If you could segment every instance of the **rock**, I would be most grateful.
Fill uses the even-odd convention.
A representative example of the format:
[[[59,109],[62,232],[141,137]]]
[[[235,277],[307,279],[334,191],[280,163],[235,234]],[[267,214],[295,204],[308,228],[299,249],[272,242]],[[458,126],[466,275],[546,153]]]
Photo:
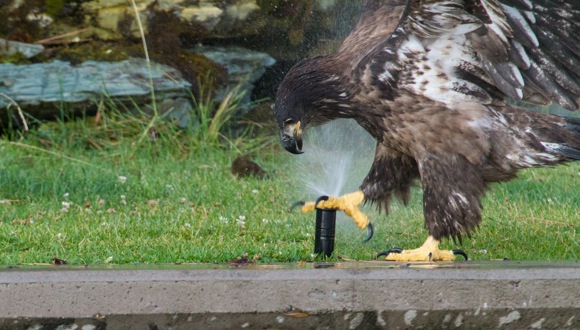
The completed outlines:
[[[244,37],[265,37],[269,39],[273,34],[278,36],[269,42],[281,44],[291,41],[292,45],[300,44],[307,30],[312,31],[333,29],[338,25],[349,25],[339,13],[352,10],[352,1],[346,0],[224,0],[135,0],[136,8],[146,33],[163,27],[149,25],[151,16],[160,11],[172,14],[180,24],[190,28],[190,34],[203,39],[228,39]],[[136,13],[131,1],[123,0],[83,0],[59,1],[51,0],[39,1],[3,0],[0,4],[0,10],[9,17],[18,17],[17,19],[0,21],[0,31],[10,31],[18,28],[33,32],[37,40],[83,30],[81,38],[97,37],[102,40],[124,40],[128,37],[140,37],[140,32],[135,17]]]
[[[152,63],[150,72],[144,59],[133,58],[129,60],[118,62],[103,62],[87,61],[77,66],[73,66],[67,62],[58,61],[25,65],[0,64],[0,92],[10,96],[22,107],[41,103],[60,102],[70,103],[88,101],[94,101],[102,97],[115,98],[125,96],[149,96],[151,92],[150,77],[157,93],[180,96],[187,95],[190,84],[180,79],[180,73],[171,67]],[[0,99],[0,107],[7,106],[4,101]]]
[[[19,53],[27,58],[31,58],[43,52],[45,48],[41,45],[27,43],[12,41],[0,38],[0,54],[5,55],[13,55]]]
[[[244,97],[240,105],[240,110],[241,114],[245,113],[252,108],[251,100],[251,96],[254,84],[264,73],[266,69],[276,63],[275,59],[267,54],[250,50],[245,48],[235,47],[197,47],[192,49],[193,52],[203,55],[226,68],[227,74],[225,85],[216,92],[214,97],[216,102],[220,102],[229,92],[237,88],[245,93]]]
[[[164,11],[174,13],[185,24],[199,25],[206,29],[207,33],[221,38],[257,35],[274,27],[289,29],[304,19],[304,15],[297,15],[296,10],[301,11],[308,9],[324,12],[328,11],[335,6],[337,1],[321,0],[316,1],[306,0],[287,0],[278,4],[278,1],[269,1],[243,0],[228,1],[214,0],[187,1],[183,0],[136,0],[137,8],[146,31],[150,28],[147,19],[153,11]],[[96,0],[83,2],[81,7],[87,18],[85,24],[93,26],[97,35],[102,38],[117,39],[124,37],[118,32],[118,26],[129,19],[133,36],[139,36],[138,28],[134,21],[134,9],[130,2],[115,0]]]
[[[187,115],[191,106],[191,91],[195,96],[198,90],[197,78],[211,71],[219,88],[213,95],[217,103],[229,92],[237,86],[246,91],[239,110],[243,114],[252,108],[251,94],[257,81],[268,67],[273,79],[262,79],[258,86],[274,86],[289,66],[313,50],[318,53],[331,51],[338,43],[334,41],[345,35],[356,20],[356,8],[361,6],[359,1],[343,0],[135,0],[138,14],[143,24],[151,58],[166,64],[171,76],[180,77],[175,83],[155,72],[155,87],[159,109],[173,109],[170,118],[182,124],[189,121]],[[43,58],[59,55],[65,47],[86,56],[78,58],[80,65],[74,66],[64,62],[55,62],[18,67],[0,64],[0,92],[12,97],[29,115],[40,118],[50,118],[58,114],[63,102],[78,107],[95,106],[98,100],[108,97],[120,102],[130,96],[139,102],[139,106],[150,107],[149,76],[143,61],[133,59],[119,63],[82,62],[88,59],[104,60],[74,44],[78,40],[89,48],[96,38],[104,44],[119,46],[119,53],[128,56],[140,56],[134,51],[140,49],[140,34],[131,0],[42,0],[38,1],[0,0],[0,12],[10,19],[0,21],[0,30],[8,34],[25,31],[29,39],[22,41],[50,40],[51,45]],[[187,57],[183,49],[202,54],[227,69],[227,76],[222,81],[222,69]],[[0,125],[6,125],[9,101],[0,95]],[[271,88],[264,92],[255,89],[256,98],[272,97]],[[237,45],[221,47],[191,47],[198,44],[211,45]],[[60,59],[71,60],[65,56]]]
[[[168,66],[152,63],[149,71],[146,61],[141,59],[132,58],[128,60],[117,62],[100,62],[90,61],[74,66],[67,62],[57,61],[25,65],[0,64],[0,92],[10,97],[27,113],[36,118],[50,118],[60,114],[60,109],[78,108],[82,110],[104,100],[126,103],[130,105],[134,103],[142,109],[150,108],[151,99],[151,80],[155,89],[155,94],[159,101],[161,109],[174,109],[168,103],[172,98],[179,106],[180,112],[184,112],[184,100],[191,100],[189,90],[192,86],[181,78],[181,74],[176,70]],[[6,110],[12,104],[9,100],[0,96],[0,112],[5,113],[0,119],[0,126],[7,126]]]
[[[158,103],[158,112],[161,114],[169,114],[165,118],[179,127],[187,129],[193,127],[192,119],[192,102],[191,97],[178,97],[176,98],[165,98]]]
[[[203,4],[199,6],[194,8],[189,7],[185,8],[180,12],[180,16],[187,21],[197,21],[201,25],[208,30],[212,30],[220,21],[224,10],[212,5]]]
[[[162,114],[169,112],[167,118],[183,128],[191,127],[192,101],[190,92],[191,84],[184,80],[181,73],[169,66],[153,63],[151,73],[144,59],[130,58],[129,60],[114,62],[87,61],[75,66],[67,62],[57,61],[24,65],[0,64],[0,92],[11,98],[27,113],[37,118],[51,118],[59,116],[63,103],[65,108],[95,106],[100,100],[109,99],[115,102],[133,101],[142,109],[150,109],[151,95],[150,72],[155,90],[158,111]],[[214,103],[220,103],[228,93],[236,89],[246,92],[239,106],[238,114],[242,115],[252,108],[251,92],[255,81],[259,79],[267,68],[275,63],[274,59],[266,54],[239,47],[197,47],[191,51],[205,56],[226,68],[227,74],[224,82],[212,96]],[[10,108],[11,103],[9,99],[0,96],[0,111]],[[8,118],[0,116],[0,125],[5,124]]]

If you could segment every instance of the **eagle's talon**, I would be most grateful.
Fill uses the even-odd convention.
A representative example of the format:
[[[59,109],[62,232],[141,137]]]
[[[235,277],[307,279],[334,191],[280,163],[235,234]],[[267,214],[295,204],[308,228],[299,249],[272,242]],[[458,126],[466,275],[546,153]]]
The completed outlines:
[[[432,236],[429,236],[423,245],[416,249],[407,249],[403,250],[399,249],[392,249],[388,252],[397,252],[397,254],[388,253],[388,254],[383,253],[380,255],[385,255],[387,261],[410,262],[427,262],[448,261],[452,261],[456,260],[456,255],[461,255],[467,260],[465,251],[459,250],[439,250],[439,241]]]
[[[336,210],[340,210],[352,218],[360,229],[364,229],[369,227],[370,223],[368,218],[358,207],[364,200],[364,193],[360,190],[353,193],[347,194],[340,197],[335,197],[321,196],[314,202],[304,202],[300,201],[293,204],[291,209],[300,206],[302,213],[312,212],[316,209]],[[369,234],[365,241],[371,240],[373,233],[373,229],[371,225]]]
[[[304,206],[307,203],[304,201],[298,201],[294,203],[293,203],[290,208],[290,212],[292,212],[295,208]]]
[[[365,243],[371,240],[374,234],[374,229],[372,223],[369,222],[367,226],[368,235],[367,236],[364,240],[363,243]]]
[[[291,212],[298,207],[300,207],[302,213],[307,213],[315,210],[315,207],[314,202],[296,201],[298,202],[293,203],[289,209],[290,213]]]
[[[329,196],[324,195],[322,196],[321,196],[314,202],[315,208],[319,208],[318,207],[319,202],[324,201],[325,201],[329,200]]]
[[[464,257],[465,261],[469,260],[468,259],[468,255],[464,251],[460,249],[457,249],[452,251],[454,255],[460,255]]]
[[[389,257],[387,256],[391,253],[402,253],[403,249],[399,248],[392,248],[387,251],[380,252],[377,254],[377,258],[382,257],[380,256]]]

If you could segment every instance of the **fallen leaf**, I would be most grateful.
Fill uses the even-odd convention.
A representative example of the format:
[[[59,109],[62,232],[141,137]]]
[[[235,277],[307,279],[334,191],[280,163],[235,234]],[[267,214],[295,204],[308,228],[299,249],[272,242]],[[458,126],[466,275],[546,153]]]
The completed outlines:
[[[56,258],[53,258],[52,260],[52,264],[57,265],[65,265],[68,263],[64,260]]]
[[[240,258],[234,259],[228,262],[230,264],[235,267],[246,266],[246,265],[254,263],[254,261],[249,259],[248,258],[248,254],[246,253],[244,253]]]
[[[310,316],[310,314],[306,312],[291,312],[289,313],[288,313],[283,314],[290,317],[299,318],[305,318]]]
[[[247,154],[246,156],[238,157],[232,162],[231,169],[232,175],[243,178],[244,177],[249,177],[251,176],[262,179],[268,177],[268,174],[262,169],[260,165],[251,160]]]

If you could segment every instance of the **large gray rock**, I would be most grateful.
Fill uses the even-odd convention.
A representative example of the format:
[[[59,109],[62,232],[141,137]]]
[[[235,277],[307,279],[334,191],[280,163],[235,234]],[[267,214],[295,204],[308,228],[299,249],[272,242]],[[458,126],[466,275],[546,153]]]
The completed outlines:
[[[102,98],[112,98],[132,96],[136,97],[143,96],[150,97],[152,85],[157,93],[162,93],[167,96],[186,96],[191,85],[181,78],[181,74],[176,70],[168,66],[152,63],[149,71],[146,61],[142,59],[133,58],[128,60],[119,62],[101,62],[89,61],[75,67],[67,62],[57,61],[26,65],[0,64],[0,92],[9,96],[13,99],[23,108],[29,105],[34,105],[57,102],[72,103],[88,101],[97,101]],[[0,108],[8,106],[7,100],[0,98]]]
[[[144,59],[132,58],[121,62],[103,62],[89,61],[76,66],[67,62],[57,61],[26,65],[0,64],[0,93],[10,98],[0,96],[0,113],[5,113],[0,118],[0,126],[5,125],[7,109],[16,102],[23,111],[36,118],[50,118],[59,114],[63,104],[66,109],[77,108],[82,110],[105,99],[109,99],[115,102],[135,103],[142,111],[151,107],[151,87],[154,87],[157,102],[157,107],[161,114],[172,112],[166,117],[184,127],[190,127],[192,110],[191,84],[183,79],[181,73],[174,68],[152,62],[150,71]],[[193,51],[203,55],[225,67],[227,71],[226,79],[220,87],[212,96],[214,102],[221,102],[230,91],[237,90],[245,93],[239,107],[239,114],[245,113],[253,106],[251,94],[255,81],[259,79],[267,68],[275,63],[274,59],[266,54],[239,47],[197,47]]]
[[[74,112],[82,112],[104,100],[129,104],[135,104],[143,110],[151,106],[151,90],[153,86],[156,96],[165,109],[172,110],[166,105],[172,100],[190,100],[190,84],[182,78],[180,72],[168,66],[152,63],[150,71],[144,59],[133,58],[119,62],[101,62],[89,61],[75,67],[68,62],[56,61],[26,65],[0,64],[0,93],[6,95],[9,99],[0,95],[0,126],[7,126],[12,118],[16,118],[12,124],[20,125],[19,118],[14,114],[13,100],[27,114],[36,118],[53,118],[60,114],[61,109]],[[191,112],[191,104],[183,109],[183,102],[179,101],[181,110]]]
[[[205,56],[211,60],[225,67],[227,71],[227,76],[223,86],[215,94],[215,98],[217,102],[221,101],[231,90],[237,89],[246,92],[240,106],[240,112],[244,113],[251,109],[252,105],[251,100],[251,93],[254,87],[254,83],[263,75],[267,68],[275,64],[275,59],[267,54],[250,50],[242,47],[196,47],[191,51]]]

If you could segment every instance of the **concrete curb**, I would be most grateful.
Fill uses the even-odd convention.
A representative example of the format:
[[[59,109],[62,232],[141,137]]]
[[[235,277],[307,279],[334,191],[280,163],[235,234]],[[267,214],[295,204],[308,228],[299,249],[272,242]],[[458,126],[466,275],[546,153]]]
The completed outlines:
[[[424,327],[431,328],[561,328],[580,329],[580,264],[560,263],[533,263],[511,262],[428,264],[396,264],[379,262],[295,265],[252,265],[233,269],[224,265],[130,266],[108,268],[56,267],[7,269],[0,271],[0,328],[53,327],[59,325],[76,325],[78,329],[113,328],[215,328],[367,328],[380,327],[395,329]]]

